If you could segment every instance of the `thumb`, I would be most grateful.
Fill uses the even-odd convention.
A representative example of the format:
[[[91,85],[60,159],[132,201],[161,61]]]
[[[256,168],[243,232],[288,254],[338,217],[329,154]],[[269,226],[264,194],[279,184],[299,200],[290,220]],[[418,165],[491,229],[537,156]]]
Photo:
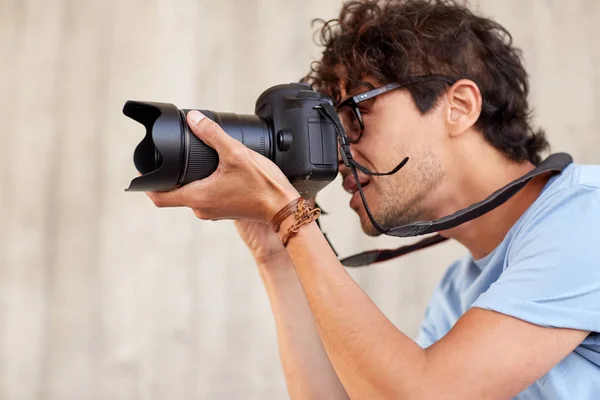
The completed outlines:
[[[187,115],[187,121],[193,133],[201,140],[220,154],[234,146],[241,144],[239,142],[230,136],[215,122],[208,118],[197,110],[190,110]]]

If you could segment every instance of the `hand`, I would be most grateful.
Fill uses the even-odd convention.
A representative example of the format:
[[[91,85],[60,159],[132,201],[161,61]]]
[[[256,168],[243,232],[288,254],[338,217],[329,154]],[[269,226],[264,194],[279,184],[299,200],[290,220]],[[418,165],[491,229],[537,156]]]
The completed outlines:
[[[193,133],[206,144],[216,150],[219,156],[219,164],[215,172],[208,177],[168,192],[148,192],[147,194],[157,207],[190,207],[197,217],[204,220],[245,219],[268,224],[277,212],[292,201],[300,196],[282,172],[272,161],[248,148],[224,132],[220,126],[197,111],[190,111],[187,116],[187,121]]]

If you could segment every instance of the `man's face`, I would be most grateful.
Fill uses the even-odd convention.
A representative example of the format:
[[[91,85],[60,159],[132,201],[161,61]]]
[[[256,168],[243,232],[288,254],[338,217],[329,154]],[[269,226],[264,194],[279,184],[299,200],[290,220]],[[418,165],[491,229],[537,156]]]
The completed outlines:
[[[357,170],[360,181],[363,185],[366,200],[376,221],[385,227],[389,228],[420,220],[434,219],[428,201],[429,194],[440,185],[445,175],[442,162],[442,149],[444,141],[444,128],[443,109],[436,108],[424,115],[420,113],[406,89],[396,89],[378,96],[374,100],[359,104],[364,123],[364,130],[358,143],[350,145],[354,159],[373,172],[387,172],[393,169],[406,157],[410,158],[405,167],[392,176],[368,176]],[[376,236],[380,234],[372,224],[367,215],[351,171],[339,158],[340,170],[344,179],[344,188],[353,193],[349,206],[359,215],[362,228],[368,236]],[[342,89],[342,99],[370,90],[365,86],[348,94]],[[368,79],[364,79],[375,87],[379,87],[378,82]]]

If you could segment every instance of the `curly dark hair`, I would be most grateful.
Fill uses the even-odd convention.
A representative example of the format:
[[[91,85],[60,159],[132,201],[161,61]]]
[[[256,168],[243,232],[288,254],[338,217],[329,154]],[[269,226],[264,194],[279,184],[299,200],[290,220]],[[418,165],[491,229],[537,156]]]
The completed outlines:
[[[490,144],[517,162],[529,161],[536,165],[541,161],[540,153],[549,148],[544,131],[532,129],[531,114],[527,98],[529,90],[528,75],[523,65],[521,50],[513,46],[512,37],[505,28],[493,20],[475,15],[466,5],[453,0],[363,0],[345,2],[338,18],[328,21],[314,20],[323,24],[318,33],[319,44],[324,47],[322,59],[311,64],[311,71],[305,78],[315,89],[329,94],[339,104],[342,71],[347,93],[369,75],[382,84],[406,81],[411,75],[442,74],[458,79],[466,78],[476,83],[483,97],[483,107],[476,126]],[[422,115],[430,111],[447,88],[444,82],[430,81],[407,86]]]

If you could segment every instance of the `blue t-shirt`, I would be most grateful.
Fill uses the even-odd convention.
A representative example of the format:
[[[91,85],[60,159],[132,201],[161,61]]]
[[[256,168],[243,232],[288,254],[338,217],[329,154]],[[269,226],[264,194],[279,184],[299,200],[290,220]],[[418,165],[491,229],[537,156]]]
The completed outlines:
[[[544,327],[568,328],[593,332],[576,349],[544,376],[518,395],[515,399],[600,399],[600,166],[584,166],[571,164],[559,175],[552,177],[545,186],[541,194],[513,226],[496,249],[484,258],[475,261],[470,255],[452,264],[436,289],[427,310],[417,341],[424,349],[442,338],[469,308],[474,307],[495,311]]]

